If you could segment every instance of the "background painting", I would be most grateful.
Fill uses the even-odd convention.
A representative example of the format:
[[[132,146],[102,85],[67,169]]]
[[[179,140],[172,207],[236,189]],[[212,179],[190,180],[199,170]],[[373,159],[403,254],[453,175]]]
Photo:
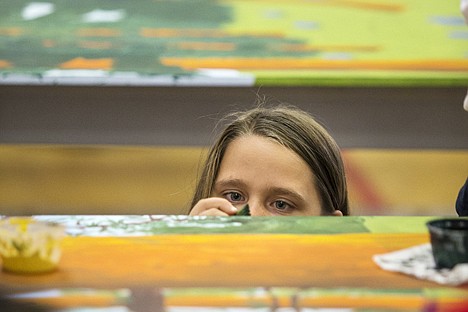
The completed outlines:
[[[225,78],[225,84],[289,85],[468,85],[468,28],[464,23],[456,1],[398,0],[324,0],[314,1],[298,0],[258,1],[232,0],[124,1],[95,0],[77,1],[52,0],[47,2],[5,1],[0,5],[0,69],[4,82],[53,83],[68,81],[87,83],[127,83],[130,78],[135,82],[164,85],[216,83]]]

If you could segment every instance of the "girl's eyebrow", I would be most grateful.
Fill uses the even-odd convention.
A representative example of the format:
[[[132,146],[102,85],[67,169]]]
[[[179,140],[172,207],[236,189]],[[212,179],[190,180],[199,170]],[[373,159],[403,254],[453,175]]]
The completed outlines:
[[[221,180],[215,181],[214,187],[215,189],[217,188],[236,187],[245,187],[246,185],[242,180],[238,179],[224,179],[226,180]]]
[[[294,201],[301,202],[305,202],[305,201],[304,197],[300,194],[290,189],[279,187],[270,187],[268,191],[272,194],[286,196],[293,199]]]

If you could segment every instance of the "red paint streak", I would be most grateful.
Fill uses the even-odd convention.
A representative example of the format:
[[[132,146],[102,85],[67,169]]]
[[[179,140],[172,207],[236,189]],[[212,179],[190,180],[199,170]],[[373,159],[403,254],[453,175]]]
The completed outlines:
[[[342,155],[344,159],[346,171],[348,182],[352,183],[359,195],[370,210],[378,214],[384,209],[384,201],[380,195],[378,191],[367,177],[363,175],[361,170],[359,168],[351,159],[351,157],[348,157],[346,152],[343,152]]]

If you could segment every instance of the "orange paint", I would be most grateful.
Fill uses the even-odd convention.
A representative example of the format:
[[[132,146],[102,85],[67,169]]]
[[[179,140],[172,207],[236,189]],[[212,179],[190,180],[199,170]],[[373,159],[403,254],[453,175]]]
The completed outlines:
[[[423,70],[446,71],[455,71],[464,72],[468,71],[468,60],[334,60],[290,58],[242,58],[238,57],[222,58],[190,58],[164,57],[160,61],[167,66],[177,66],[189,70],[193,70],[199,68],[228,68],[242,70],[344,70],[408,70]]]
[[[99,69],[108,70],[112,69],[113,63],[113,59],[109,58],[95,59],[88,59],[80,57],[78,57],[67,62],[60,64],[59,68],[66,69]]]
[[[164,287],[253,287],[257,286],[308,287],[378,287],[401,289],[423,288],[434,284],[406,276],[381,270],[371,259],[373,255],[392,251],[428,242],[428,234],[376,234],[364,233],[358,234],[315,235],[270,234],[237,234],[215,235],[211,234],[183,235],[158,235],[146,237],[68,237],[63,242],[63,255],[57,271],[53,273],[34,277],[0,273],[0,286],[34,287],[40,285],[51,287],[79,287],[114,288],[139,286]]]
[[[199,38],[224,38],[240,36],[259,37],[283,38],[286,36],[282,33],[276,32],[250,32],[246,33],[238,32],[227,32],[222,30],[214,29],[186,29],[164,28],[141,28],[139,33],[141,37],[154,38],[176,38],[180,37]]]
[[[22,302],[29,302],[50,307],[57,309],[62,309],[87,306],[92,307],[106,307],[121,304],[115,296],[109,295],[96,294],[88,295],[69,295],[65,294],[64,296],[53,297],[49,297],[30,299],[23,299]]]
[[[58,270],[50,274],[34,275],[17,275],[0,272],[0,288],[15,290],[41,288],[74,288],[117,289],[122,288],[151,290],[155,294],[158,289],[162,291],[165,306],[234,306],[301,307],[390,309],[419,310],[433,301],[440,307],[453,307],[462,302],[464,292],[468,291],[468,285],[457,288],[458,293],[431,297],[426,296],[424,289],[432,288],[441,289],[440,285],[401,274],[385,271],[379,268],[372,260],[373,255],[393,251],[428,242],[428,233],[375,234],[371,233],[313,235],[299,234],[166,234],[137,237],[66,237],[62,243],[63,255]],[[97,294],[90,296],[70,293],[61,298],[45,298],[33,301],[57,307],[67,307],[88,305],[103,306],[119,304],[118,297]],[[228,287],[233,291],[224,293],[198,293],[164,292],[165,287]],[[315,294],[300,291],[304,288],[331,289],[343,288],[343,292]],[[267,292],[248,294],[236,293],[238,287],[263,287]],[[293,294],[268,292],[269,287],[292,287],[297,290]],[[348,293],[345,289],[373,289],[390,290],[376,293]]]
[[[5,28],[0,28],[0,36],[10,36],[14,37],[22,35],[24,32],[24,30],[22,28],[18,27],[3,27]]]
[[[215,29],[183,29],[161,28],[141,28],[140,31],[140,35],[144,37],[157,37],[161,38],[166,37],[198,37],[202,38],[219,37],[223,37],[227,36],[227,33],[223,31]]]
[[[50,39],[44,39],[43,41],[42,39],[42,44],[44,47],[49,48],[55,47],[56,43],[54,40]]]
[[[172,306],[199,306],[222,307],[247,307],[251,306],[260,307],[269,307],[273,305],[273,300],[270,296],[266,294],[261,297],[259,296],[239,295],[226,293],[219,295],[214,294],[200,295],[181,295],[165,296],[164,301],[165,305],[169,307]]]
[[[387,295],[382,294],[376,295],[347,295],[344,293],[341,295],[334,295],[336,296],[329,295],[313,297],[307,297],[299,299],[298,305],[301,307],[330,308],[345,308],[390,309],[400,310],[398,309],[420,311],[424,305],[425,300],[422,296],[414,295],[405,295],[399,294],[398,296],[389,294]]]
[[[376,46],[358,46],[346,45],[342,46],[338,45],[334,46],[331,45],[327,46],[320,46],[301,44],[283,44],[278,46],[274,48],[281,51],[304,52],[376,52],[380,50],[380,47]]]
[[[399,12],[404,11],[405,7],[404,5],[398,4],[380,3],[368,1],[348,0],[317,0],[313,1],[303,0],[257,0],[257,2],[261,1],[270,3],[276,3],[289,4],[293,3],[303,5],[326,5],[348,7],[360,9],[380,11],[393,12]]]
[[[0,68],[11,68],[13,67],[11,63],[5,60],[1,60],[0,58]]]
[[[108,41],[80,41],[79,40],[78,45],[80,48],[93,49],[111,49],[113,46],[112,42]]]
[[[329,0],[324,2],[324,4],[336,5],[341,6],[350,7],[368,10],[386,11],[393,12],[399,12],[404,11],[405,8],[404,5],[398,4],[381,3],[365,1],[343,0]]]
[[[212,51],[231,51],[235,50],[236,46],[234,43],[216,42],[180,42],[178,43],[174,43],[173,45],[176,49],[189,50]]]

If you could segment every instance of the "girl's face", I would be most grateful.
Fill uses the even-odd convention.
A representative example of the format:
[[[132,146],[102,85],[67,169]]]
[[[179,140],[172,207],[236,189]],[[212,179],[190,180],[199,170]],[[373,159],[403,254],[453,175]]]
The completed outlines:
[[[231,142],[227,148],[219,170],[211,197],[222,197],[228,200],[239,209],[249,203],[250,211],[252,216],[286,215],[321,215],[321,206],[317,190],[314,184],[314,177],[311,170],[305,161],[292,151],[281,145],[264,137],[253,135],[239,137]]]

